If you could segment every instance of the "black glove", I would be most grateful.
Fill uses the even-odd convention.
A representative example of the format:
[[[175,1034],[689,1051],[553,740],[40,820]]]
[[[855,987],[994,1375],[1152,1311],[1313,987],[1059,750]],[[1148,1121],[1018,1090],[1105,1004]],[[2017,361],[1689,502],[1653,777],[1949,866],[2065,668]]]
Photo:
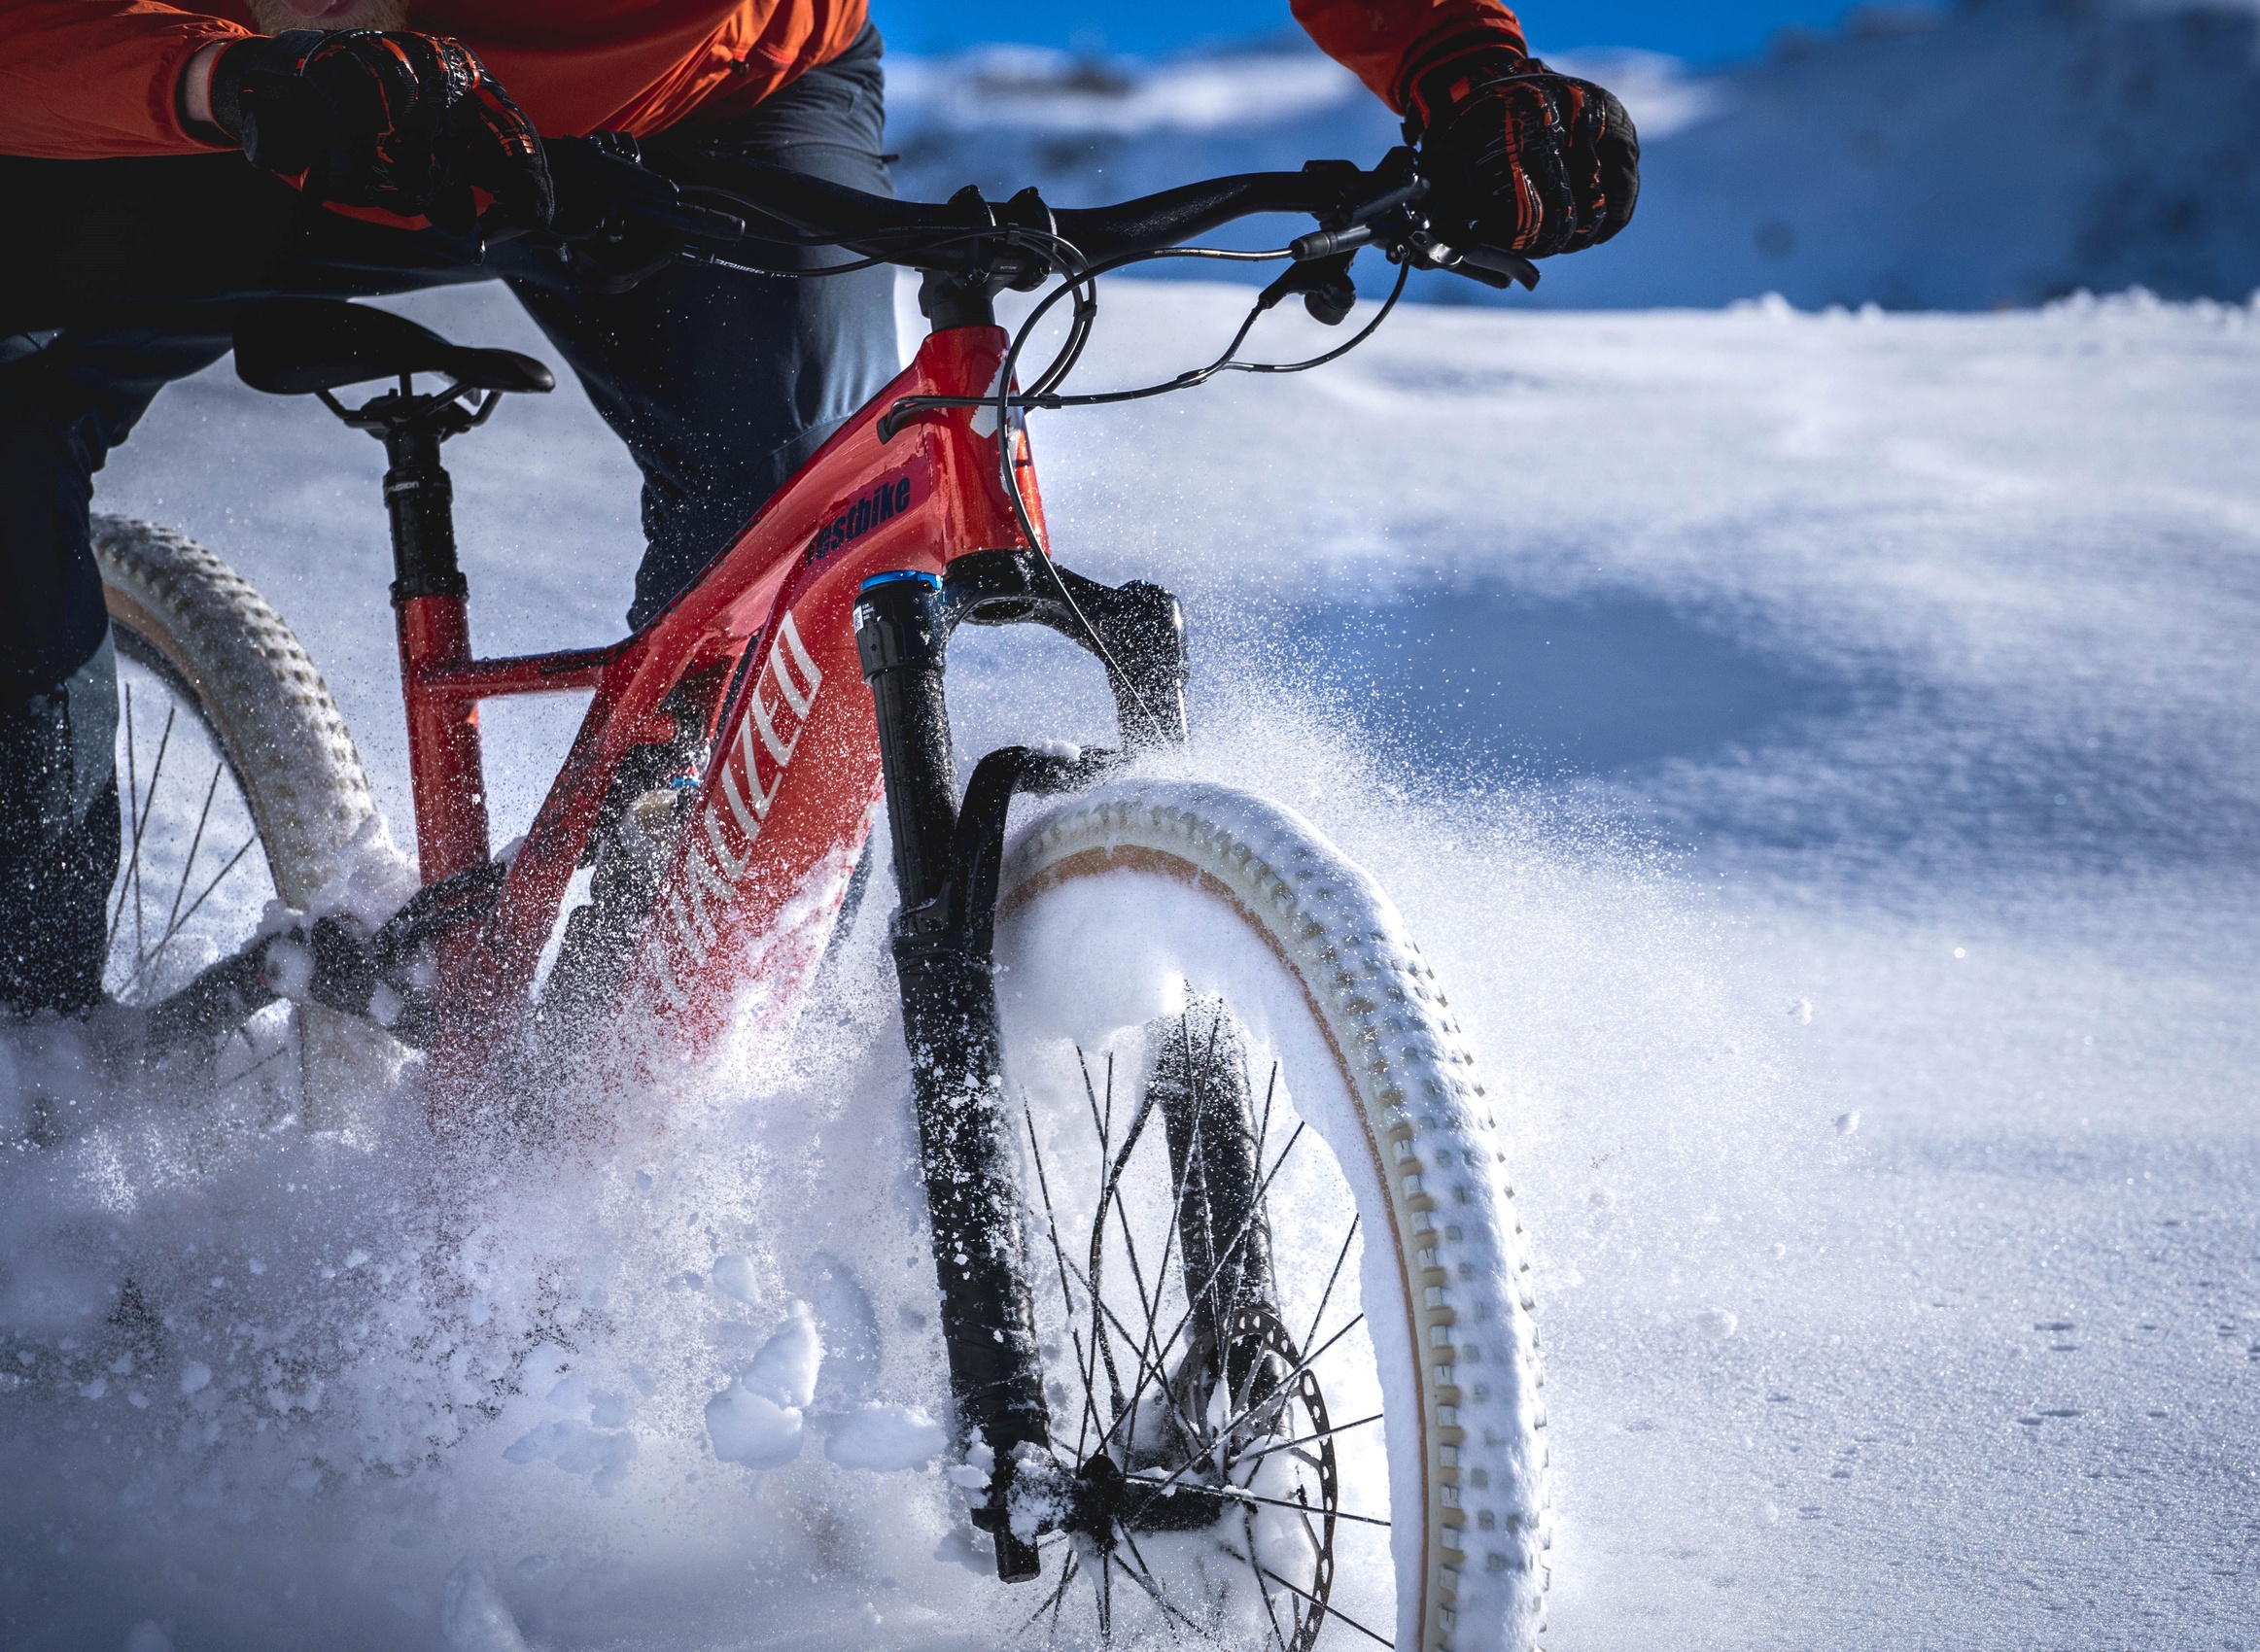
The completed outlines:
[[[532,124],[468,49],[455,39],[413,32],[295,30],[231,46],[221,54],[212,76],[213,118],[260,167],[298,182],[314,199],[429,220],[458,233],[469,229],[480,209],[473,190],[491,197],[497,219],[528,228],[547,225],[555,199],[539,139]]]
[[[1618,98],[1593,83],[1553,73],[1539,58],[1523,56],[1487,34],[1442,44],[1409,63],[1398,86],[1408,127],[1442,205],[1465,218],[1481,241],[1534,258],[1580,251],[1616,236],[1632,218],[1639,190],[1638,134]]]

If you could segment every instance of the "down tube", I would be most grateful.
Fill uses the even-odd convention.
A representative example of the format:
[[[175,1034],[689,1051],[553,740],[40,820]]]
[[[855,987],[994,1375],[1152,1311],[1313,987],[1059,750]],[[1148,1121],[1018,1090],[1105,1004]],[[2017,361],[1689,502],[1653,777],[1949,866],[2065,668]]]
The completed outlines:
[[[756,663],[724,718],[704,790],[684,823],[678,848],[628,982],[624,1007],[639,1024],[656,1023],[680,1055],[692,1056],[712,1046],[743,1005],[781,1033],[787,1030],[823,947],[880,797],[880,756],[852,632],[852,580],[829,576],[791,594],[755,645]]]

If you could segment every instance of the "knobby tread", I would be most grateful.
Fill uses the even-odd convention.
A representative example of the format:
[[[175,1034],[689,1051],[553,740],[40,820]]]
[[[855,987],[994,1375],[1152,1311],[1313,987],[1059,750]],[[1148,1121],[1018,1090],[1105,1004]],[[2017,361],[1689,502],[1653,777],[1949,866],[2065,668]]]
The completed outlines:
[[[1546,1422],[1524,1235],[1512,1213],[1502,1129],[1444,995],[1384,890],[1293,810],[1222,785],[1143,780],[1113,783],[1049,810],[1021,831],[1007,854],[999,912],[1005,921],[1049,887],[1079,878],[1123,873],[1167,876],[1220,898],[1260,933],[1302,984],[1360,1108],[1366,1141],[1328,1143],[1355,1186],[1360,1160],[1372,1167],[1359,1208],[1386,1216],[1398,1252],[1419,1404],[1425,1516],[1416,1575],[1400,1553],[1400,1652],[1523,1652],[1542,1629],[1550,1526]]]
[[[323,888],[350,871],[357,843],[378,811],[348,726],[312,660],[285,622],[247,581],[214,554],[172,530],[125,517],[96,515],[92,523],[92,543],[113,623],[136,633],[196,695],[207,722],[232,765],[253,812],[277,894],[294,909],[311,909]]]

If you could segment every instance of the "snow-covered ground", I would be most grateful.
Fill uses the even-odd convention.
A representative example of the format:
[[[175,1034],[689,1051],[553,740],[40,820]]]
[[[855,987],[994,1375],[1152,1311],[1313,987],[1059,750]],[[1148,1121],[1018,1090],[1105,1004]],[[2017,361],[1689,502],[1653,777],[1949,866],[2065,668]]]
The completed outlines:
[[[1538,1257],[1560,1517],[1549,1646],[2234,1647],[2251,1641],[2260,1537],[2260,315],[2116,298],[2000,317],[1408,310],[1345,362],[1299,380],[1235,380],[1123,411],[1039,417],[1034,434],[1062,559],[1091,574],[1169,582],[1194,618],[1201,766],[1304,810],[1395,892],[1492,1069],[1514,1084],[1514,1179]],[[788,1070],[716,1072],[671,1137],[597,1166],[435,1157],[400,1119],[318,1141],[290,1126],[212,1150],[194,1102],[0,1160],[0,1623],[12,1647],[990,1645],[995,1588],[934,1557],[946,1496],[919,1461],[931,1377],[886,983],[869,971],[842,1024],[812,1028]],[[405,821],[376,445],[305,403],[254,396],[223,367],[168,395],[100,480],[99,506],[176,523],[236,563],[295,624],[335,687],[396,824]],[[634,473],[574,391],[515,402],[450,450],[482,648],[591,642],[611,635],[634,563]],[[977,633],[953,659],[965,742],[1099,732],[1097,688],[1064,645]],[[1247,297],[1231,286],[1126,282],[1109,288],[1089,383],[1129,383],[1202,359]],[[501,837],[528,812],[561,722],[509,707],[489,718]],[[400,305],[467,340],[541,349],[502,293],[464,290]],[[828,1351],[812,1375],[798,1301]],[[1281,353],[1319,330],[1280,317]]]

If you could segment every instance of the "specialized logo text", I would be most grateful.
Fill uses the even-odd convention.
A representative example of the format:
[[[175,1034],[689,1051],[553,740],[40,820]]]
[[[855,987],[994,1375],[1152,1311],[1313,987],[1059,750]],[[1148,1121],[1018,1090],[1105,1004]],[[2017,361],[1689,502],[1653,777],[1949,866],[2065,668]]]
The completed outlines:
[[[711,807],[698,810],[703,833],[691,839],[683,862],[684,876],[667,897],[664,909],[693,965],[703,966],[720,935],[720,914],[733,901],[821,688],[822,673],[800,637],[789,610],[782,614],[767,663],[757,675],[723,757],[719,787],[728,812]],[[688,1009],[689,995],[673,975],[663,945],[656,953],[657,978],[663,992],[678,1011]]]

